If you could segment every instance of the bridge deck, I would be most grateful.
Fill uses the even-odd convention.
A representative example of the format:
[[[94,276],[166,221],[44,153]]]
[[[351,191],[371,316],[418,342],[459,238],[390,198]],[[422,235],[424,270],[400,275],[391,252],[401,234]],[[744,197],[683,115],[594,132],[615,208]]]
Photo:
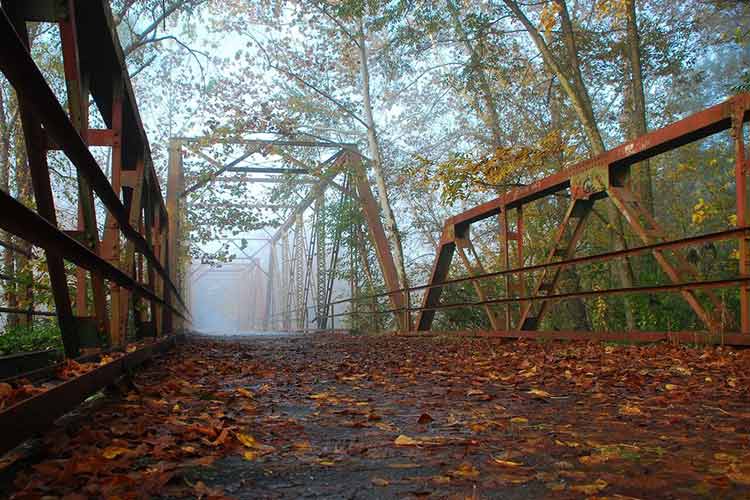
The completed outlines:
[[[19,490],[30,494],[80,492],[105,496],[141,491],[144,495],[191,496],[212,492],[238,498],[401,498],[406,496],[536,498],[555,492],[562,497],[625,495],[638,498],[711,496],[736,497],[749,494],[747,456],[727,454],[726,450],[746,450],[748,412],[745,404],[750,371],[750,352],[715,348],[692,349],[665,345],[638,346],[526,341],[503,342],[484,339],[361,337],[334,335],[247,336],[241,337],[193,337],[135,376],[133,384],[82,410],[80,419],[66,418],[67,431],[58,424],[36,448],[44,462],[14,466]]]

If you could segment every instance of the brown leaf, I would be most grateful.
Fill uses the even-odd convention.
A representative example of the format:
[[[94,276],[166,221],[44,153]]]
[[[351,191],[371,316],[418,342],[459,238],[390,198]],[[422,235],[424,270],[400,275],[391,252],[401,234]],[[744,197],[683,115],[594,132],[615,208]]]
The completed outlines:
[[[433,419],[429,414],[425,413],[422,413],[418,419],[417,423],[421,425],[425,425],[433,421]]]

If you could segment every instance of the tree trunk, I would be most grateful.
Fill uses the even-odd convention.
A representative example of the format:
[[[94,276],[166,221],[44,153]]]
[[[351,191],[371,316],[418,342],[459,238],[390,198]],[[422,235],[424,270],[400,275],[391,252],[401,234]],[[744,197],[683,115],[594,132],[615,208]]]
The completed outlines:
[[[408,288],[408,281],[406,273],[401,239],[396,220],[390,204],[383,168],[383,161],[373,114],[370,94],[368,56],[363,21],[360,17],[358,29],[358,45],[360,56],[360,69],[362,84],[363,104],[367,129],[368,142],[373,172],[376,182],[378,199],[384,218],[384,226],[389,238],[395,260],[396,270],[401,287]]]
[[[647,133],[646,106],[644,89],[643,84],[640,39],[637,23],[637,16],[635,0],[627,0],[627,48],[631,77],[630,82],[632,102],[631,119],[631,139]],[[634,179],[637,191],[645,208],[650,214],[654,214],[653,188],[650,164],[649,159],[633,166],[632,178]]]
[[[455,30],[463,43],[470,58],[472,70],[477,76],[478,88],[475,92],[478,92],[483,103],[483,108],[480,104],[475,106],[480,119],[484,122],[486,127],[490,130],[492,137],[493,147],[496,148],[502,144],[502,137],[499,117],[496,106],[496,100],[493,93],[485,72],[481,65],[481,58],[475,47],[471,42],[460,20],[460,12],[453,0],[445,0],[452,19]]]
[[[5,99],[5,85],[0,88],[0,189],[6,193],[10,194],[10,147],[13,130],[10,109],[11,101]],[[16,299],[15,282],[6,280],[2,282],[4,300],[8,307],[16,307],[17,302]],[[8,248],[3,248],[3,254],[2,273],[11,277],[15,275],[14,256],[12,251]],[[15,315],[8,315],[7,320],[7,326],[15,326],[17,318]],[[3,240],[8,243],[12,243],[12,235],[2,231],[1,236]]]
[[[10,307],[19,307],[23,309],[33,309],[33,277],[29,260],[23,253],[15,252],[15,277],[25,284],[16,286],[16,305]],[[15,180],[18,191],[17,199],[28,207],[31,203],[32,195],[31,181],[25,146],[23,140],[17,140],[15,154]],[[17,315],[18,324],[27,328],[31,328],[31,322],[28,316]],[[31,245],[24,240],[18,239],[17,244],[28,255],[31,251]],[[21,134],[17,132],[17,139]]]
[[[541,54],[545,64],[550,72],[555,74],[569,99],[584,130],[593,156],[605,153],[605,146],[594,115],[590,97],[582,77],[575,39],[570,18],[565,0],[554,0],[560,7],[561,30],[569,68],[567,72],[555,56],[539,32],[519,7],[515,0],[504,0],[505,4],[523,25]],[[611,250],[619,250],[627,247],[624,235],[622,218],[611,200],[608,204],[608,217],[612,230]],[[621,287],[633,287],[633,272],[626,257],[617,266]],[[625,298],[626,323],[629,330],[635,329],[635,320],[629,300]]]

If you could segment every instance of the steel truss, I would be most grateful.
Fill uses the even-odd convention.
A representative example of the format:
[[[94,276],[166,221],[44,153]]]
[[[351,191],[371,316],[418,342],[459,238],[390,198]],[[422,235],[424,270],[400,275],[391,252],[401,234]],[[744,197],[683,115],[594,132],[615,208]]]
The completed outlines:
[[[747,229],[747,186],[750,164],[745,149],[743,129],[750,116],[750,94],[742,94],[663,128],[644,135],[591,159],[506,194],[446,220],[428,286],[412,288],[425,290],[421,307],[409,309],[418,312],[417,331],[431,330],[435,312],[455,304],[441,304],[440,299],[444,285],[460,280],[447,280],[454,254],[458,253],[480,300],[476,304],[484,308],[491,326],[498,336],[525,336],[541,327],[543,319],[553,301],[581,296],[628,293],[628,289],[622,289],[563,294],[556,293],[563,270],[588,259],[574,256],[595,202],[609,198],[673,284],[653,287],[633,287],[633,292],[675,291],[680,293],[710,334],[715,336],[731,329],[733,323],[727,320],[725,308],[709,283],[697,281],[698,271],[678,250],[682,245],[670,245],[669,236],[660,225],[643,207],[636,194],[631,191],[627,181],[631,165],[722,131],[730,130],[735,144],[736,162],[735,174],[737,227],[742,229],[733,236],[739,240],[739,278],[721,283],[725,286],[738,286],[741,301],[739,332],[750,335],[750,233]],[[524,224],[523,209],[530,202],[565,192],[570,192],[570,204],[553,237],[545,262],[542,266],[523,267]],[[493,217],[499,218],[502,261],[506,271],[486,274],[471,243],[470,230],[472,224]],[[480,280],[500,275],[505,277],[504,298],[488,299]],[[530,295],[526,294],[524,276],[534,268],[540,273]],[[631,253],[627,250],[608,254],[604,259],[625,258]],[[690,239],[692,244],[710,240],[712,235]],[[700,288],[708,301],[703,301],[695,294]],[[555,336],[555,332],[546,332],[545,337]],[[568,331],[565,338],[576,337]],[[632,332],[634,338],[643,332]]]
[[[79,332],[92,326],[113,345],[123,345],[133,331],[160,335],[174,330],[187,315],[185,305],[170,275],[174,268],[168,264],[168,216],[151,158],[150,151],[107,1],[55,0],[3,0],[0,17],[0,69],[16,91],[37,212],[32,211],[5,193],[0,193],[0,227],[16,236],[44,249],[57,316],[67,357],[78,356],[81,342]],[[66,113],[31,56],[26,25],[29,21],[57,24],[60,30],[68,109]],[[76,229],[59,229],[46,154],[53,150],[61,150],[76,168],[78,185],[78,220]],[[111,149],[112,177],[108,179],[92,155],[89,146],[105,146]],[[75,310],[71,304],[64,259],[78,265]],[[95,195],[107,209],[104,239],[99,240],[94,202]],[[107,127],[95,130],[89,126],[89,102],[92,97]],[[88,286],[94,299],[89,303]],[[144,299],[149,307],[139,306]]]
[[[312,185],[307,194],[291,211],[287,218],[269,239],[270,249],[266,274],[268,283],[264,299],[266,313],[261,325],[268,330],[309,330],[314,325],[316,329],[325,329],[330,317],[333,281],[338,259],[340,238],[336,238],[329,252],[326,240],[325,196],[328,189],[334,187],[359,200],[384,278],[387,290],[399,290],[399,285],[392,255],[380,218],[380,213],[367,178],[365,167],[367,161],[352,144],[314,140],[280,139],[215,139],[208,137],[181,137],[171,139],[170,178],[184,179],[182,159],[185,154],[194,154],[213,168],[211,172],[187,188],[182,180],[177,189],[176,204],[184,204],[186,196],[213,182],[222,182],[224,173],[235,171],[297,174],[315,171],[320,173],[316,180],[294,178],[296,183]],[[302,147],[336,151],[328,159],[317,165],[311,165],[298,159],[287,151],[286,147]],[[252,168],[239,165],[257,153],[274,154],[295,166],[289,168]],[[201,150],[215,144],[241,145],[245,151],[225,165]],[[389,296],[393,309],[403,309],[406,305],[404,293],[393,292]],[[233,178],[235,182],[279,182],[277,177]],[[403,314],[395,314],[400,329],[409,329]],[[305,213],[312,207],[311,228],[306,232]],[[335,183],[336,176],[345,175],[345,187]],[[349,192],[350,174],[356,189]],[[177,213],[184,208],[178,205]],[[331,263],[326,263],[329,254]]]

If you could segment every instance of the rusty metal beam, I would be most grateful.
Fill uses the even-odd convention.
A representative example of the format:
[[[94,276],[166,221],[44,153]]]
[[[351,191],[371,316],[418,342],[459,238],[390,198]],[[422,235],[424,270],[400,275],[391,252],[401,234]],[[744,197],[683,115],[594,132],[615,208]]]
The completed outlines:
[[[98,272],[106,278],[143,296],[164,304],[165,300],[155,295],[153,291],[138,283],[118,268],[104,260],[77,241],[58,229],[41,216],[25,206],[6,193],[0,191],[0,211],[3,215],[0,219],[0,228],[73,263],[88,270]],[[182,316],[182,312],[174,307],[170,307],[174,313]]]
[[[438,331],[431,330],[418,332],[398,332],[395,336],[421,338],[433,336],[457,336],[469,338],[526,339],[543,340],[592,341],[638,343],[651,343],[665,341],[676,343],[704,345],[722,345],[745,346],[750,345],[750,337],[742,334],[726,334],[709,335],[702,332],[686,331],[674,332],[644,331],[608,332],[576,331],[534,331],[512,330],[478,330]]]
[[[0,69],[15,89],[21,99],[28,103],[31,110],[44,126],[45,131],[62,149],[66,155],[91,185],[97,195],[119,225],[124,236],[133,241],[138,251],[142,253],[166,281],[184,308],[184,304],[178,291],[167,275],[167,271],[159,263],[148,244],[138,231],[130,226],[125,208],[95,159],[71,122],[19,37],[4,9],[0,14],[0,45],[3,49],[0,53]],[[105,121],[111,121],[111,106],[102,106],[101,95],[94,91],[104,85],[95,77],[92,81],[92,92],[95,96]],[[88,17],[93,15],[97,8],[107,8],[92,2],[82,9]],[[134,99],[129,98],[130,105],[126,108],[128,119],[132,122],[137,111],[134,107]],[[87,44],[83,40],[85,31],[79,30],[81,48]],[[132,94],[127,77],[125,80],[126,94]],[[106,26],[109,21],[100,20],[93,25]],[[123,147],[123,151],[133,154],[133,147]],[[112,44],[112,35],[105,29],[110,44]],[[109,73],[107,84],[111,86],[111,73]],[[114,60],[108,63],[118,65]],[[131,122],[128,128],[134,127]]]
[[[297,214],[302,213],[311,206],[320,193],[324,192],[330,182],[336,175],[342,171],[349,160],[349,156],[341,149],[320,165],[326,168],[325,172],[321,177],[318,183],[312,186],[307,196],[303,199],[272,236],[271,241],[275,243],[295,224]]]
[[[586,256],[576,257],[560,261],[542,263],[528,266],[516,267],[474,276],[464,276],[448,280],[432,281],[426,284],[410,287],[410,292],[425,290],[439,289],[446,286],[499,277],[515,274],[532,272],[568,266],[587,264],[662,250],[675,249],[707,242],[730,240],[750,236],[750,227],[743,227],[658,243]],[[360,297],[360,300],[371,299],[386,296],[391,292],[383,292],[376,294]],[[421,308],[425,314],[439,308],[439,304],[435,303]],[[345,303],[353,300],[349,298],[331,302],[331,305]],[[456,244],[452,241],[445,246]]]
[[[42,393],[20,402],[0,412],[0,427],[4,430],[0,435],[0,454],[5,453],[32,436],[47,429],[57,418],[73,409],[95,392],[113,383],[121,376],[133,370],[154,356],[169,349],[176,341],[176,337],[172,336],[128,353],[85,374],[68,381],[63,382]]]
[[[455,225],[470,224],[498,214],[505,207],[513,207],[524,204],[568,188],[572,177],[601,166],[608,166],[612,169],[619,170],[662,153],[730,128],[732,121],[732,115],[738,108],[743,109],[742,122],[750,121],[750,94],[740,94],[726,101],[632,140],[602,154],[520,188],[516,188],[497,198],[447,219],[446,224]]]
[[[233,138],[221,138],[180,136],[173,138],[186,143],[213,144],[230,144],[253,145],[287,146],[296,147],[329,148],[342,148],[355,150],[358,146],[354,143],[326,141],[302,140],[276,139],[255,139]]]
[[[408,296],[401,288],[396,269],[395,263],[387,237],[380,218],[380,211],[370,186],[367,176],[362,156],[360,155],[356,164],[357,169],[353,178],[371,239],[374,246],[383,277],[388,291],[388,295],[394,310],[408,310]],[[411,330],[411,318],[407,315],[396,314],[396,319],[401,329]]]

